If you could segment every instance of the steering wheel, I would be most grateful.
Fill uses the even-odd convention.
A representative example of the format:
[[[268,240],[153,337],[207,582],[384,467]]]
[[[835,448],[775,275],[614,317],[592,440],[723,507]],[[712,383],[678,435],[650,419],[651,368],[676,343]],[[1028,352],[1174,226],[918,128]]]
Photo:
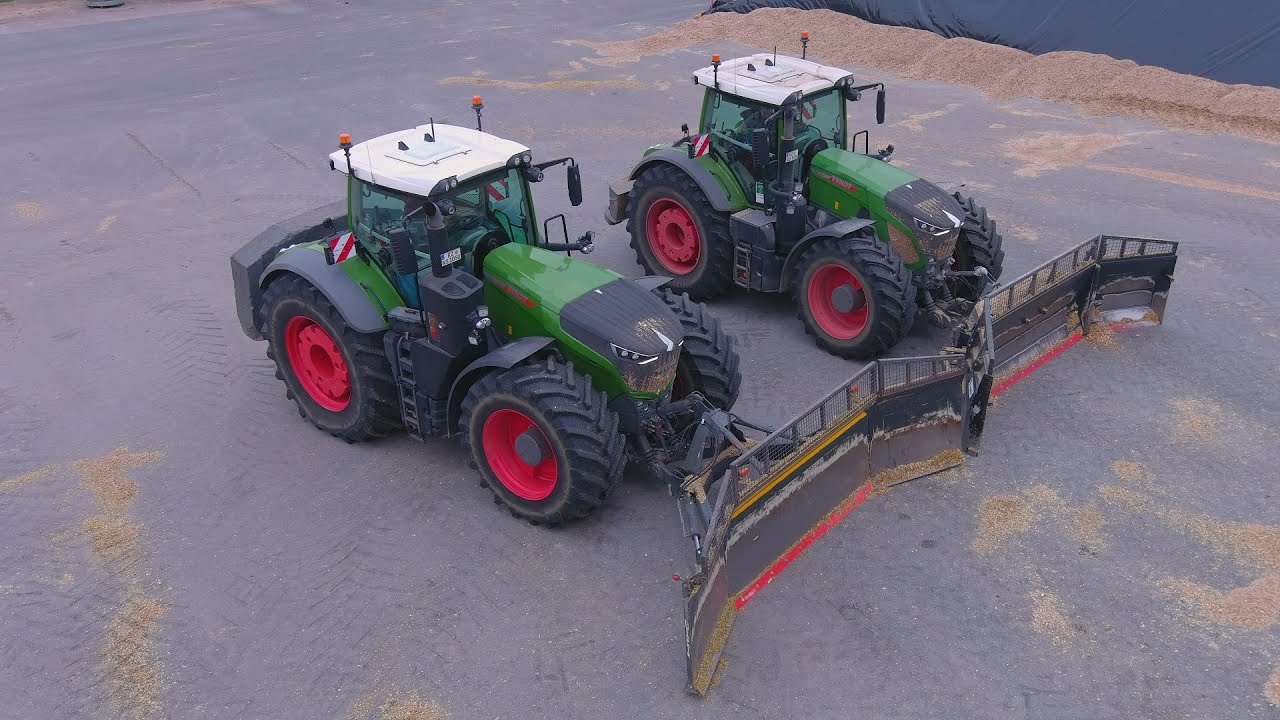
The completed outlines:
[[[509,237],[502,230],[492,229],[475,242],[473,253],[472,265],[476,276],[483,276],[483,263],[488,253],[497,248],[510,242]]]

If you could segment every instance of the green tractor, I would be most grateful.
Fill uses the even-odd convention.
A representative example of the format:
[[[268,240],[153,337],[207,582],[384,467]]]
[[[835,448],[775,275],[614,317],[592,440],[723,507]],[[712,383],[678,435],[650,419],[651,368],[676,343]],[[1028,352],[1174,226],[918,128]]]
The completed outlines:
[[[966,317],[989,283],[1001,275],[1004,253],[995,221],[970,197],[947,190],[888,163],[894,146],[870,154],[868,131],[849,133],[846,108],[875,88],[877,123],[885,121],[884,84],[857,85],[848,71],[774,53],[753,55],[721,63],[719,56],[694,74],[693,83],[706,87],[697,136],[683,126],[684,138],[648,149],[629,175],[610,184],[609,224],[626,223],[638,261],[649,272],[672,276],[669,286],[696,299],[713,299],[733,285],[756,291],[792,293],[801,320],[820,346],[838,356],[865,360],[886,353],[910,331],[918,308],[938,327],[951,327]]]
[[[272,227],[232,256],[238,315],[246,335],[267,342],[267,353],[301,415],[319,428],[349,442],[384,436],[403,427],[416,437],[458,436],[496,500],[532,523],[553,525],[584,516],[599,506],[621,478],[627,456],[680,481],[708,457],[743,439],[737,421],[726,413],[738,395],[741,378],[735,345],[704,306],[664,287],[666,278],[631,279],[571,256],[592,252],[591,232],[569,243],[563,214],[545,219],[540,233],[529,189],[552,165],[567,164],[571,203],[581,203],[580,169],[571,157],[535,164],[527,147],[480,131],[476,97],[477,130],[433,123],[353,145],[345,134],[329,165],[347,176],[348,199],[311,217]],[[715,420],[719,439],[689,447],[705,415]],[[547,241],[557,219],[564,242]]]

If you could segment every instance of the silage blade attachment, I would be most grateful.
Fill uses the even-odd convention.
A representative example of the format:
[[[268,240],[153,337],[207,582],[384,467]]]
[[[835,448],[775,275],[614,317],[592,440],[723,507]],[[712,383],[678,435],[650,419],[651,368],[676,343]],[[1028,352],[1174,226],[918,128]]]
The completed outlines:
[[[990,318],[981,317],[984,306],[980,304],[968,321],[978,335],[990,334],[991,365],[996,394],[1039,365],[1086,335],[1097,323],[1113,326],[1159,324],[1162,320],[1176,262],[1177,243],[1163,240],[1102,235],[1087,241],[1005,285],[988,291],[984,303]]]
[[[705,531],[700,536],[697,574],[685,583],[687,655],[690,691],[702,695],[709,689],[737,613],[792,560],[876,490],[960,464],[965,453],[975,450],[982,431],[989,397],[1101,324],[1160,324],[1176,261],[1177,242],[1100,235],[1003,286],[989,290],[960,329],[954,353],[922,358],[883,359],[870,364],[814,406],[739,457],[707,493]]]
[[[689,690],[703,695],[709,688],[737,612],[782,569],[876,490],[959,464],[970,433],[970,373],[961,354],[930,357],[880,360],[869,365],[818,403],[740,456],[712,487],[707,499],[712,508],[695,577],[686,584],[686,626]]]

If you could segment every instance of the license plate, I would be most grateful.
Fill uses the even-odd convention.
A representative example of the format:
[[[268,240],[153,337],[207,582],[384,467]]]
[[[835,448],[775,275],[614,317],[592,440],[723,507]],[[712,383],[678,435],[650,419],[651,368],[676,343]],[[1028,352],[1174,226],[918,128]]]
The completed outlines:
[[[459,262],[462,256],[461,248],[456,248],[446,252],[441,255],[441,259],[442,265],[450,265]]]

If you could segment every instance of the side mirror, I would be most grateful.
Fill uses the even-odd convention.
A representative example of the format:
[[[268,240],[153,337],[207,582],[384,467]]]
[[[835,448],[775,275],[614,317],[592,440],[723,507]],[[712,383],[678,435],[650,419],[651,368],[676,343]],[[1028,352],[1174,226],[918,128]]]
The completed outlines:
[[[753,162],[758,170],[762,170],[769,161],[769,139],[768,141],[769,130],[765,128],[757,128],[752,130],[751,135],[751,149]]]
[[[574,164],[567,167],[567,188],[570,201],[572,206],[579,206],[582,202],[582,188],[580,170],[578,165]]]
[[[876,114],[877,124],[883,124],[885,120],[885,90],[883,87],[877,92],[876,105]]]

